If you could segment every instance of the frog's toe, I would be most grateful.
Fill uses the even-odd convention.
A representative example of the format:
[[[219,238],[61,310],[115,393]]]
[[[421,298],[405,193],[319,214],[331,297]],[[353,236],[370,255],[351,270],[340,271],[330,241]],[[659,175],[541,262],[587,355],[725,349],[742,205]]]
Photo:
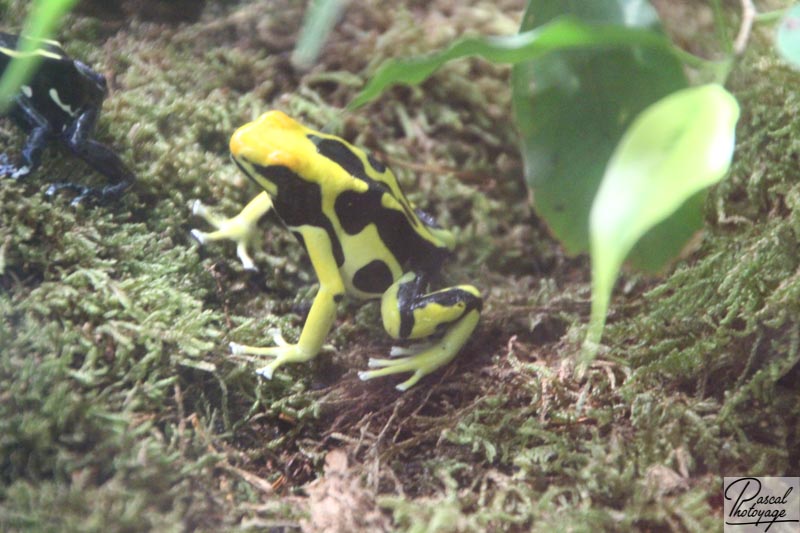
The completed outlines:
[[[17,168],[9,174],[11,179],[18,180],[30,174],[31,170],[28,166],[23,165]]]
[[[414,344],[407,346],[393,346],[391,347],[389,356],[392,358],[405,357],[417,355],[422,352],[432,347],[436,343],[432,342],[422,342],[420,343]]]
[[[267,365],[257,369],[256,373],[268,379],[271,379],[276,369],[288,363],[299,363],[306,362],[314,357],[315,354],[303,349],[296,344],[287,343],[282,337],[279,332],[272,334],[277,346],[263,347],[244,345],[233,342],[229,344],[232,355],[251,355],[274,358]]]
[[[398,358],[392,359],[370,358],[368,361],[368,368],[375,368],[394,367],[406,362],[411,358],[407,357],[400,357]],[[397,370],[398,372],[402,370]]]
[[[78,195],[70,201],[70,206],[73,207],[77,207],[81,205],[87,196],[88,195]]]
[[[83,187],[78,193],[70,202],[70,206],[77,207],[83,204],[87,199],[91,198],[95,199],[99,199],[103,196],[96,190],[88,187]]]
[[[59,191],[65,188],[66,188],[66,184],[60,183],[58,184],[53,184],[49,185],[45,191],[45,195],[49,197],[55,196]]]
[[[277,347],[287,347],[292,346],[284,338],[279,329],[273,328],[268,332],[272,337],[273,342],[275,343]]]
[[[263,377],[266,379],[271,380],[276,369],[280,365],[278,360],[271,362],[270,364],[260,368],[255,371],[258,375]]]
[[[232,355],[243,355],[247,353],[245,345],[233,342],[229,342],[229,348]]]
[[[419,380],[426,375],[425,373],[420,370],[416,370],[410,378],[403,382],[395,386],[395,388],[400,391],[403,392],[416,385]]]
[[[370,368],[381,367],[375,370],[363,371],[358,372],[358,377],[363,381],[369,380],[374,378],[386,376],[397,373],[413,371],[412,377],[394,387],[400,391],[405,391],[413,386],[423,377],[433,371],[433,369],[419,368],[407,359],[399,360],[377,359],[370,359],[369,364]]]
[[[222,229],[225,224],[229,219],[226,219],[212,212],[201,200],[197,199],[192,204],[192,215],[198,216],[204,220],[216,230]],[[207,238],[207,240],[215,240],[213,236]],[[228,237],[219,237],[223,239]],[[210,234],[204,234],[207,236]]]
[[[55,196],[62,191],[66,190],[76,194],[74,198],[70,202],[71,207],[76,207],[80,205],[89,198],[98,198],[102,196],[99,190],[92,187],[77,184],[69,182],[61,182],[52,184],[46,189],[45,194],[49,197]]]
[[[197,198],[192,204],[192,214],[198,216],[205,218],[208,214],[208,210],[206,206]]]
[[[254,354],[264,356],[277,356],[276,352],[280,347],[264,348],[249,346],[233,342],[229,343],[229,347],[231,354],[237,356],[252,355]],[[281,365],[280,357],[278,357],[266,366],[256,369],[255,373],[268,379],[272,379],[272,376],[276,368]]]
[[[247,245],[244,241],[237,244],[237,256],[242,264],[244,269],[250,271],[254,272],[258,272],[258,268],[249,253],[247,249]]]
[[[193,238],[197,240],[200,245],[204,245],[210,242],[222,240],[230,240],[236,243],[237,255],[245,270],[258,271],[254,261],[250,255],[248,249],[256,239],[255,219],[251,219],[241,213],[233,218],[222,218],[215,215],[199,200],[195,200],[192,205],[192,214],[201,217],[215,229],[211,232],[206,232],[196,229],[190,231]]]
[[[408,380],[397,386],[398,390],[405,390],[413,385],[423,376],[436,369],[424,364],[426,361],[420,359],[420,354],[415,356],[392,359],[381,359],[371,358],[368,363],[368,367],[375,370],[362,371],[358,373],[359,378],[364,381],[379,377],[388,376],[394,374],[414,371],[414,375]]]
[[[206,244],[207,240],[207,233],[197,229],[192,229],[190,232],[191,236],[201,245]]]
[[[18,180],[30,174],[31,170],[29,166],[25,165],[18,166],[12,163],[6,153],[0,154],[0,178],[7,177],[16,180]]]

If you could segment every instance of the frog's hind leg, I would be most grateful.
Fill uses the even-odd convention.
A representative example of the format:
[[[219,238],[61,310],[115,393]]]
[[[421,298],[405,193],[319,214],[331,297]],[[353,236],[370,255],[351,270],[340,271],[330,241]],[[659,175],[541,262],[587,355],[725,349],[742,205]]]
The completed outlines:
[[[17,163],[12,163],[9,157],[5,154],[0,154],[0,177],[8,177],[17,180],[25,177],[34,171],[39,166],[44,148],[52,137],[52,131],[45,118],[31,107],[22,108],[16,104],[12,109],[10,116],[14,121],[29,132],[28,136]]]
[[[122,161],[118,155],[109,147],[90,138],[97,119],[98,111],[90,108],[79,115],[69,128],[64,131],[62,136],[65,143],[73,153],[82,159],[95,170],[109,179],[112,183],[103,187],[94,187],[75,184],[71,182],[63,182],[51,185],[46,193],[52,196],[61,190],[67,189],[79,193],[71,202],[75,206],[88,197],[94,197],[103,202],[118,198],[135,182],[135,175]]]
[[[289,344],[279,336],[273,338],[277,346],[264,347],[250,346],[231,343],[232,353],[238,355],[246,354],[271,357],[271,362],[255,371],[260,375],[270,380],[275,370],[284,364],[304,362],[313,359],[323,347],[324,341],[334,322],[337,304],[344,297],[345,287],[337,267],[330,237],[325,229],[308,225],[290,228],[301,235],[320,284],[297,343]]]
[[[449,363],[457,354],[470,337],[478,322],[482,305],[482,299],[477,289],[470,285],[461,285],[421,295],[424,281],[413,272],[404,275],[383,294],[381,309],[384,326],[389,334],[398,339],[424,339],[444,330],[444,334],[440,338],[421,350],[398,350],[403,357],[394,357],[390,359],[370,359],[369,366],[375,369],[358,373],[362,380],[404,372],[414,372],[411,377],[396,387],[400,390],[405,390],[416,384],[422,377]]]
[[[93,197],[103,202],[119,198],[126,190],[130,188],[135,180],[135,176],[112,149],[102,143],[92,140],[86,140],[78,145],[69,145],[73,152],[87,163],[99,173],[106,177],[113,182],[102,187],[96,187],[74,184],[70,182],[63,182],[51,185],[47,192],[48,195],[53,195],[63,189],[75,190],[79,194],[70,202],[74,205],[80,204],[86,198]]]

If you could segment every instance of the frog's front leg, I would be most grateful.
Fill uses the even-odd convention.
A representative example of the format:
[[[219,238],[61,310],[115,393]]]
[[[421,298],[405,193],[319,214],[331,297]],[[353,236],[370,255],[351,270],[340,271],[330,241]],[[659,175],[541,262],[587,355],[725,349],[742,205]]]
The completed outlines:
[[[412,387],[424,376],[449,363],[457,354],[470,337],[478,322],[482,305],[482,301],[479,291],[471,285],[461,285],[421,295],[425,280],[411,272],[404,275],[385,292],[382,298],[381,309],[385,330],[396,339],[424,339],[444,330],[442,337],[420,351],[398,350],[398,354],[408,356],[389,359],[370,359],[369,366],[378,369],[359,372],[359,377],[364,380],[396,373],[413,372],[411,377],[396,387],[402,391]]]
[[[33,109],[21,109],[18,102],[11,112],[12,119],[28,128],[30,132],[22,150],[19,163],[12,163],[7,154],[0,154],[0,177],[10,177],[14,179],[21,179],[33,172],[40,164],[42,153],[51,137],[51,129],[46,120]]]
[[[64,142],[73,153],[82,159],[94,169],[109,179],[112,183],[101,188],[97,188],[68,182],[64,182],[51,185],[47,191],[47,195],[52,195],[63,189],[75,190],[79,194],[72,200],[72,204],[77,204],[83,201],[87,196],[95,196],[105,201],[117,198],[130,187],[135,179],[135,175],[128,169],[116,153],[105,145],[90,138],[98,116],[98,109],[92,108],[82,112],[65,131],[63,135]]]
[[[209,233],[194,229],[190,233],[201,245],[208,242],[220,240],[231,240],[237,243],[237,254],[245,269],[254,271],[258,270],[248,251],[249,247],[253,245],[257,237],[256,227],[258,220],[272,208],[272,200],[266,192],[262,192],[247,204],[236,216],[229,218],[223,218],[213,214],[197,199],[192,206],[192,214],[202,217],[217,230]]]
[[[314,358],[321,349],[335,318],[337,304],[343,298],[345,290],[334,256],[330,237],[324,229],[312,226],[302,226],[291,229],[301,235],[321,287],[316,295],[297,344],[290,344],[280,341],[278,346],[270,347],[256,347],[231,343],[231,349],[233,354],[248,354],[275,357],[272,362],[256,371],[269,380],[277,368],[287,363],[304,362]]]

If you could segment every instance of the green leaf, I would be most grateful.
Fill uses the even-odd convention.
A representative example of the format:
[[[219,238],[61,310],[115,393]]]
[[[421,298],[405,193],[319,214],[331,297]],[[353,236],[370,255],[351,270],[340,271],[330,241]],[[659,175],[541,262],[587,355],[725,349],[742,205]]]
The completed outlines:
[[[75,4],[77,0],[38,0],[33,5],[22,33],[28,39],[21,39],[18,45],[17,57],[9,63],[0,80],[0,113],[4,112],[21,86],[32,76],[41,60],[41,56],[32,53],[38,48],[38,41],[50,37],[64,16]]]
[[[739,116],[739,107],[735,98],[720,85],[712,84],[675,92],[649,107],[637,117],[614,151],[591,209],[590,220],[593,290],[592,312],[583,356],[585,361],[593,357],[601,337],[613,286],[623,262],[638,240],[654,227],[678,211],[688,200],[695,202],[704,189],[720,180],[728,171],[733,153],[736,123]],[[672,246],[685,244],[684,234],[677,239],[663,241]]]
[[[787,62],[795,68],[800,68],[800,5],[795,5],[784,13],[777,31],[776,38],[776,47],[781,57]]]
[[[448,61],[465,57],[480,57],[496,63],[520,63],[557,51],[585,48],[603,48],[603,53],[608,53],[607,46],[638,45],[659,49],[666,55],[672,53],[671,43],[662,35],[638,28],[604,24],[588,24],[572,18],[563,18],[536,29],[513,35],[484,37],[465,37],[457,40],[444,50],[421,57],[402,60],[391,59],[382,64],[364,88],[349,105],[349,109],[355,109],[375,99],[393,84],[417,85],[425,80],[443,64]]]
[[[568,15],[580,18],[586,28],[602,23],[607,32],[616,27],[619,35],[637,35],[636,39],[619,39],[581,50],[562,50],[515,66],[512,79],[515,118],[522,137],[522,147],[527,182],[532,189],[536,211],[569,252],[574,254],[586,251],[589,247],[588,215],[606,164],[614,148],[633,117],[650,104],[670,93],[685,87],[687,83],[676,51],[661,33],[657,15],[648,2],[640,0],[575,0],[568,2],[549,0],[531,0],[521,30],[552,27],[554,18]]]
[[[310,0],[295,49],[292,54],[291,60],[293,67],[301,69],[308,69],[314,64],[325,42],[338,21],[347,3],[342,0]]]

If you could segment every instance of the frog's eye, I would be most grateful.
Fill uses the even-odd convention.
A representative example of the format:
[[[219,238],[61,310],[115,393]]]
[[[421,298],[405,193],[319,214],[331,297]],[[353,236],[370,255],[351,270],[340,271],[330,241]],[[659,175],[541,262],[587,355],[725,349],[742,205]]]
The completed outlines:
[[[245,126],[235,131],[229,142],[229,146],[230,152],[233,158],[239,160],[248,160],[252,159],[251,154],[257,151],[257,146],[254,146],[254,140]]]
[[[280,166],[296,169],[303,156],[298,149],[289,142],[290,136],[285,135],[282,130],[277,130],[260,121],[246,125],[238,129],[232,136],[229,144],[230,152],[235,159],[256,164],[263,167]]]
[[[281,166],[293,169],[297,167],[298,159],[297,155],[283,150],[274,150],[267,155],[267,162],[272,165]]]
[[[106,95],[108,91],[107,83],[105,77],[101,74],[94,71],[89,67],[80,61],[74,60],[73,64],[85,78],[92,81],[97,89],[99,91],[104,95]]]
[[[261,127],[265,127],[279,129],[302,129],[302,125],[301,125],[283,112],[277,110],[273,110],[265,113],[260,116],[257,122]]]

